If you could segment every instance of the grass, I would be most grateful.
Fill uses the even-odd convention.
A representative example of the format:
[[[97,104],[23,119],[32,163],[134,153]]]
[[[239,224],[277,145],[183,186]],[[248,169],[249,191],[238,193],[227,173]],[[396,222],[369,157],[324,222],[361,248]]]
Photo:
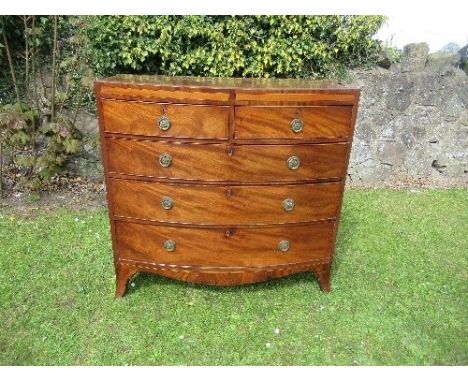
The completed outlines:
[[[137,274],[125,298],[114,301],[114,279],[107,214],[104,209],[89,211],[57,210],[32,216],[15,215],[8,211],[0,211],[0,365],[357,365],[465,365],[468,359],[467,300],[468,190],[452,189],[415,192],[387,190],[351,191],[346,193],[332,277],[332,294],[320,292],[314,275],[305,273],[254,285],[228,288],[192,285],[148,274]]]

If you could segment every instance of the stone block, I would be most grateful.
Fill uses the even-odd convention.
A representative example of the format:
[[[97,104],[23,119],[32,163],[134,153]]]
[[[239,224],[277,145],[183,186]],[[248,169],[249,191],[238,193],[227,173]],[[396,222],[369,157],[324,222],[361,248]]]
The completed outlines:
[[[388,84],[388,91],[386,95],[386,108],[388,109],[395,110],[401,112],[407,109],[411,102],[411,98],[413,89],[413,82],[411,78],[405,75],[401,75],[399,76],[393,76],[392,80]]]
[[[81,131],[83,135],[88,136],[97,137],[99,134],[98,120],[97,117],[86,112],[83,111],[78,113],[75,125],[76,125],[77,129]]]
[[[457,53],[432,53],[427,56],[427,61],[425,66],[425,70],[444,76],[450,73],[453,73],[455,68],[458,68],[459,62],[460,64],[461,56]]]
[[[427,43],[423,42],[424,43],[415,43],[406,45],[403,50],[403,56],[401,64],[401,72],[407,72],[422,71],[425,67],[427,59],[429,52],[429,47]]]
[[[378,156],[380,161],[383,165],[392,166],[400,166],[404,162],[405,156],[405,152],[404,148],[399,145],[396,141],[388,140],[390,141],[384,141],[380,142],[378,150]]]

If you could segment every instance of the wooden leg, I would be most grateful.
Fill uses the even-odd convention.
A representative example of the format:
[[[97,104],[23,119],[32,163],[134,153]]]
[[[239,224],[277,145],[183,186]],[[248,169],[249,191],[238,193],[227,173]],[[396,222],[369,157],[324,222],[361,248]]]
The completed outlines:
[[[315,270],[315,274],[317,275],[320,286],[322,290],[322,291],[327,292],[327,293],[331,291],[330,279],[331,267],[329,264],[328,264],[321,266],[319,269]]]
[[[122,298],[125,293],[128,281],[137,271],[136,269],[129,266],[125,264],[116,264],[116,285],[115,298]]]

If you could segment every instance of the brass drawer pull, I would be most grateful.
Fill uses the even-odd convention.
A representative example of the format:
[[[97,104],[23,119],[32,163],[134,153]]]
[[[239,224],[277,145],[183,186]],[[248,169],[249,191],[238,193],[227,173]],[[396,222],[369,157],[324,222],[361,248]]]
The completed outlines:
[[[283,205],[283,209],[287,212],[289,212],[293,210],[295,206],[295,200],[291,198],[288,198],[284,200],[282,204]]]
[[[300,165],[300,159],[296,156],[290,156],[287,161],[287,165],[289,169],[294,170],[298,169]]]
[[[288,240],[281,240],[278,245],[278,249],[282,252],[285,252],[289,250],[290,244]]]
[[[176,245],[175,241],[169,239],[164,242],[164,248],[169,252],[173,252],[175,250],[176,246]]]
[[[158,126],[161,131],[167,131],[171,127],[171,123],[169,118],[165,115],[163,115],[159,117],[157,122]]]
[[[304,126],[304,124],[303,120],[299,118],[296,118],[291,121],[291,129],[294,133],[298,133],[302,131]]]
[[[172,163],[172,159],[171,155],[167,153],[164,153],[160,155],[159,160],[160,165],[165,168],[170,167]]]
[[[166,197],[166,196],[162,198],[161,203],[162,208],[166,210],[170,210],[173,206],[173,201],[170,197]]]

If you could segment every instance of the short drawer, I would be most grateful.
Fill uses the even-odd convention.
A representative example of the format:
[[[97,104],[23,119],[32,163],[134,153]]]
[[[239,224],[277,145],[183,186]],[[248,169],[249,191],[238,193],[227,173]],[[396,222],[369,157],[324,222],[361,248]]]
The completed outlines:
[[[152,264],[169,265],[200,266],[206,267],[213,266],[264,266],[293,264],[322,259],[328,259],[331,253],[331,245],[333,236],[334,222],[324,222],[312,224],[281,227],[230,228],[180,227],[122,222],[115,222],[117,244],[119,249],[119,259]]]
[[[322,219],[335,219],[342,190],[342,184],[337,182],[313,184],[276,186],[272,185],[262,186],[232,186],[173,184],[137,181],[117,179],[111,179],[109,183],[113,204],[114,215],[118,217],[125,217],[163,222],[188,223],[214,225],[232,224],[236,225],[247,224],[268,224],[312,221]]]
[[[305,140],[348,139],[350,131],[352,108],[347,106],[327,106],[293,107],[265,106],[245,107],[240,106],[235,109],[235,139],[290,139]]]
[[[109,165],[109,173],[114,176],[119,174],[139,176],[161,179],[196,180],[215,182],[240,182],[245,183],[268,182],[303,181],[317,179],[337,179],[345,177],[348,143],[325,144],[265,145],[243,145],[231,146],[223,144],[204,144],[123,139],[117,138],[106,138],[105,145],[108,151]]]
[[[227,139],[228,131],[229,106],[216,106],[158,103],[110,100],[102,100],[105,132],[160,137],[207,139]]]

